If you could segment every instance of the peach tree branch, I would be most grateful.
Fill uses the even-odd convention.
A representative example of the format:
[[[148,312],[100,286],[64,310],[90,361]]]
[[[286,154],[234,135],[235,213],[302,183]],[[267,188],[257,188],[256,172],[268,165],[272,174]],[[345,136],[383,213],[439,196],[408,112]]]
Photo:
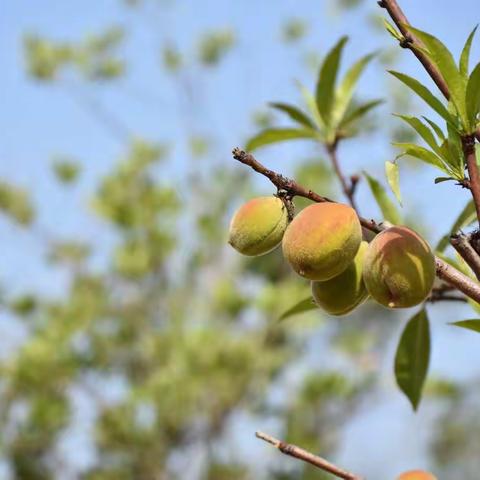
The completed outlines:
[[[268,178],[277,189],[291,197],[300,196],[311,200],[315,202],[334,202],[334,201],[302,186],[295,181],[267,168],[262,164],[251,154],[239,148],[236,148],[232,151],[234,159],[248,166],[258,173]],[[468,297],[479,303],[480,303],[480,285],[445,261],[438,257],[435,257],[436,273],[438,277],[454,287]],[[359,216],[360,223],[365,228],[377,234],[388,227],[383,223],[378,223],[372,219],[367,219]]]

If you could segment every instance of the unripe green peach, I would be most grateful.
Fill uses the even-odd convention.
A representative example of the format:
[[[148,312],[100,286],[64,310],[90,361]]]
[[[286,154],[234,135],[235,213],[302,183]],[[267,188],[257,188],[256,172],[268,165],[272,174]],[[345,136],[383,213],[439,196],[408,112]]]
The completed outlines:
[[[392,308],[405,308],[414,306],[424,301],[430,293],[435,277],[435,263],[434,256],[428,244],[422,237],[412,230],[403,226],[394,226],[378,234],[370,243],[365,256],[363,274],[366,287],[373,299],[382,305]]]
[[[231,220],[229,234],[229,243],[239,252],[245,255],[252,256],[256,256],[265,254],[271,251],[279,245],[281,241],[289,221],[289,217],[287,209],[282,200],[275,196],[254,198],[240,207],[236,212]]]
[[[349,313],[366,300],[368,296],[362,277],[363,261],[368,246],[368,242],[362,241],[354,260],[341,274],[329,280],[322,282],[312,281],[312,291],[313,297],[317,305],[328,313],[332,315],[340,316]]]
[[[311,280],[325,281],[335,277],[344,271],[354,259],[362,239],[361,225],[355,211],[347,205],[335,203],[317,203],[307,207],[296,216],[288,227],[283,238],[282,246],[284,255],[294,270],[300,275]]]
[[[430,473],[422,470],[412,470],[403,473],[396,479],[399,480],[437,480],[437,477]]]

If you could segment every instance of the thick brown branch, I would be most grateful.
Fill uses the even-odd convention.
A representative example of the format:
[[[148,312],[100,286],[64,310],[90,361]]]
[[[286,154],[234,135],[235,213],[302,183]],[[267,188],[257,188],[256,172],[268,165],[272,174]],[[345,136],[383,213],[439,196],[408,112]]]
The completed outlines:
[[[450,243],[466,262],[470,267],[478,279],[480,279],[480,257],[473,247],[470,243],[468,236],[463,234],[456,234],[451,236]]]
[[[233,149],[233,157],[237,160],[253,169],[257,172],[267,177],[279,190],[283,190],[291,197],[298,196],[310,199],[315,202],[333,202],[333,201],[301,186],[293,180],[289,179],[278,173],[268,169],[256,160],[254,156],[238,148]],[[480,285],[441,259],[437,257],[435,259],[437,276],[480,304]],[[378,233],[386,228],[386,225],[358,216],[362,226],[371,231]]]
[[[462,138],[462,145],[466,161],[466,165],[469,173],[470,186],[470,190],[473,197],[477,215],[477,217],[480,221],[480,176],[476,160],[475,143],[475,139],[474,135],[468,135],[463,137]]]
[[[308,463],[339,478],[346,480],[362,480],[362,477],[347,471],[331,463],[326,460],[303,449],[295,445],[286,443],[262,432],[256,432],[256,437],[273,445],[283,453]]]

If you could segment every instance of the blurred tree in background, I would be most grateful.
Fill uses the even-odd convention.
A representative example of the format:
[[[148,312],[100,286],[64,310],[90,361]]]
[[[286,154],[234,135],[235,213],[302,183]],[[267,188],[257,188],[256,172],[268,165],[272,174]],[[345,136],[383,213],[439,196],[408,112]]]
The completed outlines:
[[[326,478],[309,467],[274,456],[259,455],[259,445],[243,445],[260,422],[270,424],[288,440],[328,457],[336,452],[344,427],[367,398],[375,395],[380,360],[384,357],[395,321],[381,322],[382,310],[368,304],[348,322],[331,321],[314,311],[292,320],[278,321],[283,312],[307,295],[308,287],[292,276],[279,252],[254,260],[236,257],[225,244],[227,220],[241,201],[263,190],[247,171],[232,167],[228,153],[204,127],[203,115],[190,114],[202,91],[197,91],[196,74],[220,69],[236,51],[239,33],[221,25],[203,33],[186,53],[172,37],[147,54],[157,58],[163,74],[173,77],[179,97],[186,99],[185,125],[189,125],[184,138],[150,139],[130,131],[125,122],[89,93],[119,84],[134,65],[127,56],[128,29],[115,26],[78,40],[53,41],[45,31],[25,34],[24,47],[26,71],[41,86],[64,90],[79,102],[99,125],[123,144],[123,155],[97,184],[93,198],[87,199],[110,241],[107,251],[93,238],[86,242],[44,231],[36,218],[36,206],[28,193],[4,178],[0,183],[0,209],[21,228],[28,229],[48,246],[47,264],[66,272],[65,294],[51,299],[33,291],[11,296],[6,286],[1,297],[3,308],[28,332],[24,343],[1,361],[1,453],[9,478],[26,480],[55,479],[121,480],[184,479],[227,480],[261,478],[304,480]],[[457,418],[448,412],[469,411],[463,406],[474,393],[462,385],[433,383],[428,392],[441,403],[441,416],[434,441],[434,452],[448,478],[475,479],[477,422],[474,416]],[[294,178],[327,196],[340,197],[340,191],[329,165],[312,152],[295,162]],[[279,49],[297,49],[308,73],[326,51],[327,38],[321,52],[311,52],[301,44],[314,26],[294,14],[279,33]],[[53,158],[52,169],[60,188],[72,188],[82,175],[82,164],[71,153]],[[76,465],[61,447],[67,437],[77,438],[76,449],[91,452],[83,466]],[[252,123],[263,128],[272,125],[274,113],[262,109],[252,112]],[[398,140],[407,141],[411,133],[388,121],[380,127]],[[178,147],[188,157],[186,170],[176,171],[172,151]],[[355,141],[367,138],[380,125],[372,114]],[[337,13],[357,8],[361,1],[341,1],[328,5]],[[150,2],[127,1],[124,7],[133,16],[142,12]],[[88,410],[88,435],[82,437],[74,430]],[[395,60],[393,50],[385,48],[378,60],[391,65]],[[393,104],[406,105],[411,99],[392,89]],[[173,2],[157,2],[155,9],[178,9]],[[378,27],[377,18],[364,17],[374,32]],[[469,450],[458,447],[459,438],[473,449],[468,460]],[[283,83],[292,80],[286,71]]]

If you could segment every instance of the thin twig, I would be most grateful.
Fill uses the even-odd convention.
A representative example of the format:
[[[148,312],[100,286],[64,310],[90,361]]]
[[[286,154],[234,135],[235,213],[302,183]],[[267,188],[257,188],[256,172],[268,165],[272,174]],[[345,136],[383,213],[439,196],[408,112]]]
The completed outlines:
[[[455,234],[450,237],[450,243],[466,262],[470,267],[478,279],[480,279],[480,257],[471,244],[467,235],[461,233],[459,234]]]
[[[333,200],[306,189],[295,181],[265,167],[251,154],[244,151],[239,148],[235,148],[232,153],[234,158],[240,162],[250,167],[257,172],[267,177],[278,189],[286,192],[291,197],[298,196],[306,198],[316,202],[334,202]],[[480,285],[448,263],[435,256],[436,272],[438,277],[448,283],[467,296],[480,304]],[[372,232],[378,233],[388,227],[385,224],[376,222],[372,219],[369,220],[359,216],[361,225]]]
[[[341,184],[343,192],[352,207],[359,213],[356,204],[354,197],[355,188],[358,181],[358,176],[356,182],[351,181],[350,186],[347,181],[347,180],[343,174],[339,162],[337,154],[337,147],[338,143],[336,142],[332,145],[327,146],[327,151],[332,165],[334,169],[335,173],[339,180]]]
[[[474,135],[467,135],[462,137],[462,145],[466,161],[467,169],[469,173],[470,189],[474,202],[478,219],[480,220],[480,176],[476,158],[475,143],[475,139]]]
[[[257,431],[255,434],[257,438],[265,441],[271,444],[283,453],[308,463],[339,478],[346,480],[362,480],[362,477],[347,471],[333,464],[322,458],[295,445],[286,443],[275,438],[263,432]]]

